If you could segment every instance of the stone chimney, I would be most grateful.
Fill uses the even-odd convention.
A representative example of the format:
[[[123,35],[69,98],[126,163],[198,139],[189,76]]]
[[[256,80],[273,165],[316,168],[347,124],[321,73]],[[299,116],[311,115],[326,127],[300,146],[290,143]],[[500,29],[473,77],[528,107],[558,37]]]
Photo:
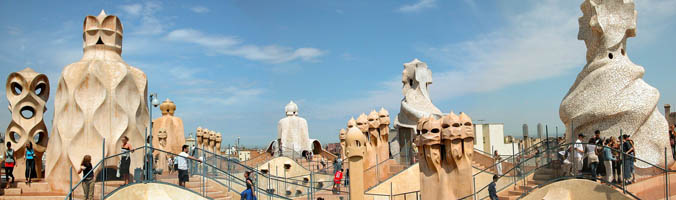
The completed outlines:
[[[670,120],[669,121],[670,109],[670,104],[665,104],[664,106],[665,112],[664,114],[667,121],[669,122]]]

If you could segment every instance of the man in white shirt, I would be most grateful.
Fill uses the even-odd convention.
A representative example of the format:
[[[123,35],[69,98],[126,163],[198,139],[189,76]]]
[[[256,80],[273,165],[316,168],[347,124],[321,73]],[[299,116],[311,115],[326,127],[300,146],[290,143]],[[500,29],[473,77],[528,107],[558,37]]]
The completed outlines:
[[[578,138],[575,142],[574,147],[574,156],[575,156],[573,160],[575,161],[574,165],[575,167],[574,174],[577,175],[579,174],[582,169],[583,165],[583,161],[584,145],[582,144],[582,140],[583,140],[585,136],[582,134],[578,134]]]
[[[188,168],[188,163],[187,159],[196,160],[194,161],[201,162],[201,160],[195,158],[187,154],[189,150],[188,145],[183,145],[182,148],[182,152],[177,155],[174,159],[178,160],[177,161],[178,174],[179,184],[180,186],[185,187],[185,181],[186,183],[189,179]]]

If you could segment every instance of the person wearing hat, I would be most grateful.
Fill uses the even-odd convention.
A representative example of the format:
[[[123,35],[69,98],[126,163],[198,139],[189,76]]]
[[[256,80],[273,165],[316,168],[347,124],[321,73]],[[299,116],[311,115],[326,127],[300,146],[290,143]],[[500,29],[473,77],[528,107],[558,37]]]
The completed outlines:
[[[583,160],[584,146],[582,142],[585,136],[581,133],[577,135],[579,136],[575,142],[574,147],[574,166],[574,172],[572,172],[576,175],[579,175],[582,169],[583,165]]]

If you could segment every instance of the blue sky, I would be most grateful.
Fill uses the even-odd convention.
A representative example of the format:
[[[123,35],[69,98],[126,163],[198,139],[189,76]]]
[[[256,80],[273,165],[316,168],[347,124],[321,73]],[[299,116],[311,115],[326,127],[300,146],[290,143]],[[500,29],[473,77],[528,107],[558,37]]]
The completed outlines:
[[[443,111],[467,112],[476,120],[505,124],[505,133],[520,135],[522,123],[528,123],[532,135],[538,122],[563,129],[558,114],[559,104],[585,63],[585,46],[577,37],[580,1],[561,0],[487,1],[390,0],[386,1],[330,1],[326,0],[288,1],[229,1],[83,1],[66,3],[47,1],[0,1],[0,72],[3,82],[9,73],[30,67],[49,76],[53,95],[59,75],[63,67],[80,59],[82,54],[82,23],[86,15],[96,15],[104,8],[108,14],[120,16],[124,26],[123,59],[128,63],[143,70],[149,78],[149,91],[158,93],[161,99],[170,98],[177,103],[176,115],[183,118],[187,134],[199,126],[223,132],[224,144],[232,143],[236,136],[240,136],[244,145],[261,145],[276,138],[277,121],[284,116],[284,107],[291,99],[298,103],[300,116],[308,119],[310,136],[326,143],[336,142],[338,130],[344,127],[349,117],[385,106],[393,116],[400,110],[402,64],[416,58],[426,62],[433,72],[434,83],[430,86],[433,102]],[[676,0],[637,0],[638,20],[637,37],[628,39],[628,54],[632,61],[646,68],[645,81],[661,91],[660,112],[664,103],[676,103],[674,80],[676,57],[676,41],[673,37],[676,31]],[[6,127],[10,120],[9,111],[0,112],[0,127]],[[50,128],[54,99],[50,96],[46,121]],[[7,100],[3,97],[0,104],[7,105]],[[156,108],[154,117],[161,116]]]

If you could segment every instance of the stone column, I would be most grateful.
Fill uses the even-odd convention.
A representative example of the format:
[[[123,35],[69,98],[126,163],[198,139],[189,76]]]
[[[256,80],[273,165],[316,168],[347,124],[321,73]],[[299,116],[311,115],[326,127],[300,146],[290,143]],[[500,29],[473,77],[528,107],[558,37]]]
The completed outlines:
[[[364,157],[366,153],[366,146],[365,146],[368,142],[363,134],[359,129],[355,128],[351,128],[347,131],[346,142],[346,153],[348,158],[348,162],[350,166],[349,174],[350,180],[349,179],[350,185],[350,200],[363,200],[365,188],[364,187]]]
[[[19,72],[13,72],[8,76],[6,86],[6,93],[9,105],[8,107],[11,114],[11,120],[5,134],[5,141],[10,142],[15,153],[15,163],[14,174],[17,179],[21,179],[25,178],[24,172],[26,168],[26,160],[25,156],[26,148],[26,144],[31,143],[35,154],[34,158],[35,164],[34,169],[35,173],[30,176],[42,178],[42,174],[40,174],[42,167],[42,156],[47,147],[48,141],[48,133],[43,118],[50,90],[49,81],[46,75],[38,73],[29,68],[26,68]],[[6,148],[6,143],[1,145]]]

